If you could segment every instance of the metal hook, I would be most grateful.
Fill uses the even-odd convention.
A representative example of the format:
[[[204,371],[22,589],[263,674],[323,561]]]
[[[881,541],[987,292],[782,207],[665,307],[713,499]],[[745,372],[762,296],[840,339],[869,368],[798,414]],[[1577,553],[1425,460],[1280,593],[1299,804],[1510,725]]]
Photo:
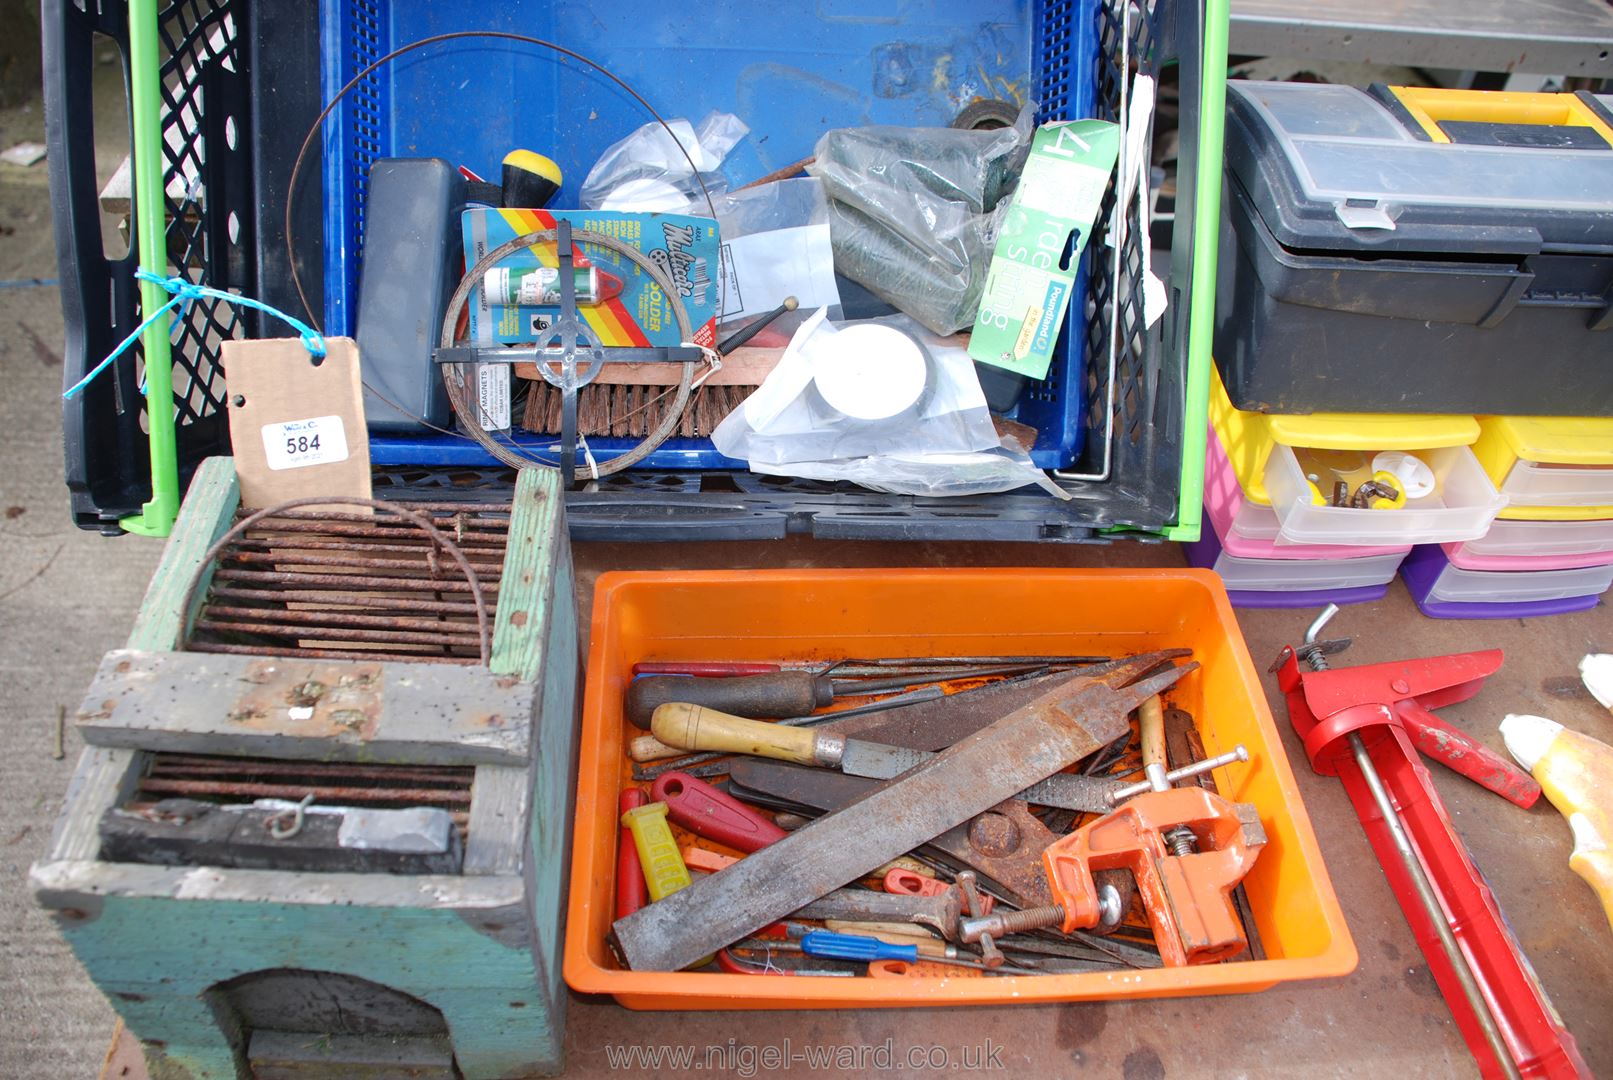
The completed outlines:
[[[310,791],[293,807],[284,809],[265,820],[264,826],[274,840],[288,840],[299,834],[305,822],[305,812],[314,799],[314,794]],[[290,825],[282,827],[279,822],[290,814],[292,819]]]

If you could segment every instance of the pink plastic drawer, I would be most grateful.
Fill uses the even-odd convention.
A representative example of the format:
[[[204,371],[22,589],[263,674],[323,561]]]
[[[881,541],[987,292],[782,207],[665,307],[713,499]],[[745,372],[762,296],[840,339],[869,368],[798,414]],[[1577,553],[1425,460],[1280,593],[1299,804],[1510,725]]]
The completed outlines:
[[[1514,555],[1475,554],[1466,550],[1472,542],[1462,544],[1446,544],[1441,546],[1451,566],[1464,570],[1485,571],[1537,571],[1588,568],[1613,564],[1613,550],[1588,553],[1570,554]]]

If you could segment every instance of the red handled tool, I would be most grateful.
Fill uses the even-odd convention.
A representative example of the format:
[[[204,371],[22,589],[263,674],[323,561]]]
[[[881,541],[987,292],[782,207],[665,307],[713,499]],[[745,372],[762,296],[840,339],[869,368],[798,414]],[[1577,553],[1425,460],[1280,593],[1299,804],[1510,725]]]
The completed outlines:
[[[901,867],[894,867],[887,872],[882,881],[884,891],[888,893],[916,896],[937,896],[945,894],[951,887],[947,882],[925,876]],[[995,905],[995,897],[983,894],[981,898],[982,914],[989,914]]]
[[[1573,1036],[1565,1029],[1510,930],[1492,893],[1459,837],[1417,751],[1422,745],[1407,724],[1403,701],[1424,709],[1467,699],[1500,663],[1499,651],[1433,658],[1328,671],[1328,645],[1314,639],[1338,608],[1330,605],[1308,630],[1300,650],[1285,647],[1274,666],[1295,728],[1316,772],[1340,778],[1458,1026],[1484,1077],[1589,1077]],[[1313,669],[1308,674],[1300,671],[1301,658]]]
[[[638,910],[648,903],[648,889],[633,837],[625,826],[620,828],[616,884],[616,906],[617,918],[621,918]],[[619,814],[646,805],[650,800],[641,789],[627,787],[619,796]]]
[[[763,814],[700,779],[680,771],[672,771],[659,776],[652,787],[652,798],[667,804],[669,820],[697,835],[731,846],[746,853],[752,853],[785,837],[786,833]]]

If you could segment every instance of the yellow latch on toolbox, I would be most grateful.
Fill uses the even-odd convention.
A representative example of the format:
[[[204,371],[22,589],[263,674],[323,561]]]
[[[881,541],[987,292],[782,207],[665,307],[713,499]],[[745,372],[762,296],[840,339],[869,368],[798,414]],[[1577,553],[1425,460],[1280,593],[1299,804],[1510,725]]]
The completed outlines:
[[[1613,118],[1600,114],[1593,100],[1570,93],[1542,93],[1479,91],[1422,87],[1392,86],[1383,88],[1396,104],[1403,107],[1412,122],[1432,141],[1442,143],[1473,141],[1492,142],[1486,138],[1452,138],[1450,125],[1470,125],[1509,130],[1515,139],[1520,130],[1533,127],[1582,128],[1592,129],[1613,150]],[[1492,140],[1503,145],[1528,145],[1527,140],[1513,140],[1503,137]],[[1383,96],[1378,87],[1373,90]]]
[[[1211,364],[1210,418],[1247,499],[1266,506],[1271,502],[1264,483],[1265,466],[1274,445],[1331,450],[1414,450],[1471,445],[1480,435],[1478,420],[1468,415],[1384,414],[1336,414],[1285,415],[1244,412],[1234,408],[1217,370]]]

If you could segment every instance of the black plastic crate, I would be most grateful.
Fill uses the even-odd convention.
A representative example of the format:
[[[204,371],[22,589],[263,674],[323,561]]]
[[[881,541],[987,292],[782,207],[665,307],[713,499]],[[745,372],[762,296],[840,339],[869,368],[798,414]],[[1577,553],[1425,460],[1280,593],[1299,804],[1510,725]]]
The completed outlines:
[[[317,5],[241,0],[182,0],[162,7],[159,16],[168,266],[162,271],[283,305],[289,285],[283,246],[283,191],[296,145],[320,105],[318,72],[282,58],[318,55]],[[134,249],[118,260],[104,256],[91,101],[96,47],[116,44],[128,87],[128,6],[119,0],[78,5],[69,0],[43,0],[42,15],[46,120],[51,191],[65,327],[64,386],[70,386],[104,358],[142,319]],[[138,343],[63,409],[66,475],[75,525],[119,536],[118,519],[136,513],[151,495],[143,399],[139,392],[144,350]],[[230,451],[218,348],[223,341],[261,332],[256,312],[201,299],[189,305],[172,339],[175,423],[182,486],[201,459]],[[301,227],[317,231],[321,214],[318,190],[297,200]],[[300,272],[318,282],[321,265],[316,251]]]
[[[1013,493],[964,499],[926,499],[870,493],[854,487],[723,472],[636,473],[590,485],[567,498],[573,530],[580,537],[635,540],[781,537],[790,533],[865,539],[1082,540],[1108,529],[1162,530],[1176,520],[1184,452],[1183,413],[1188,365],[1187,330],[1202,31],[1196,8],[1155,0],[1133,6],[1129,66],[1154,75],[1180,60],[1180,144],[1168,313],[1152,330],[1141,327],[1141,230],[1132,229],[1122,259],[1114,433],[1107,480],[1061,479],[1076,498],[1067,504],[1041,494]],[[164,81],[169,93],[165,130],[179,137],[169,161],[170,257],[182,273],[298,312],[286,269],[281,219],[291,159],[320,105],[318,7],[276,0],[186,0],[163,9]],[[72,383],[140,321],[133,257],[109,262],[101,253],[90,135],[64,122],[85,108],[92,32],[126,42],[123,4],[110,0],[94,15],[61,0],[44,2],[50,147],[68,342],[65,380]],[[149,497],[145,437],[139,422],[137,349],[66,409],[67,473],[76,524],[111,533]],[[257,334],[256,318],[198,304],[174,347],[182,483],[201,458],[228,450],[217,376],[218,345],[224,338]],[[1085,322],[1089,432],[1082,455],[1064,477],[1103,471],[1113,256],[1099,236],[1091,246]],[[1099,57],[1097,115],[1112,120],[1119,105],[1122,0],[1105,0],[1096,13]],[[298,268],[311,295],[320,295],[322,217],[317,185],[304,183],[297,197]],[[1091,4],[1054,0],[1034,10],[1044,41],[1090,31],[1074,23]],[[433,470],[397,468],[378,478],[381,490],[420,492],[450,487]],[[1067,93],[1068,70],[1044,64],[1036,96],[1046,104]],[[478,470],[482,483],[498,483],[499,470]],[[174,116],[200,119],[176,126]]]

